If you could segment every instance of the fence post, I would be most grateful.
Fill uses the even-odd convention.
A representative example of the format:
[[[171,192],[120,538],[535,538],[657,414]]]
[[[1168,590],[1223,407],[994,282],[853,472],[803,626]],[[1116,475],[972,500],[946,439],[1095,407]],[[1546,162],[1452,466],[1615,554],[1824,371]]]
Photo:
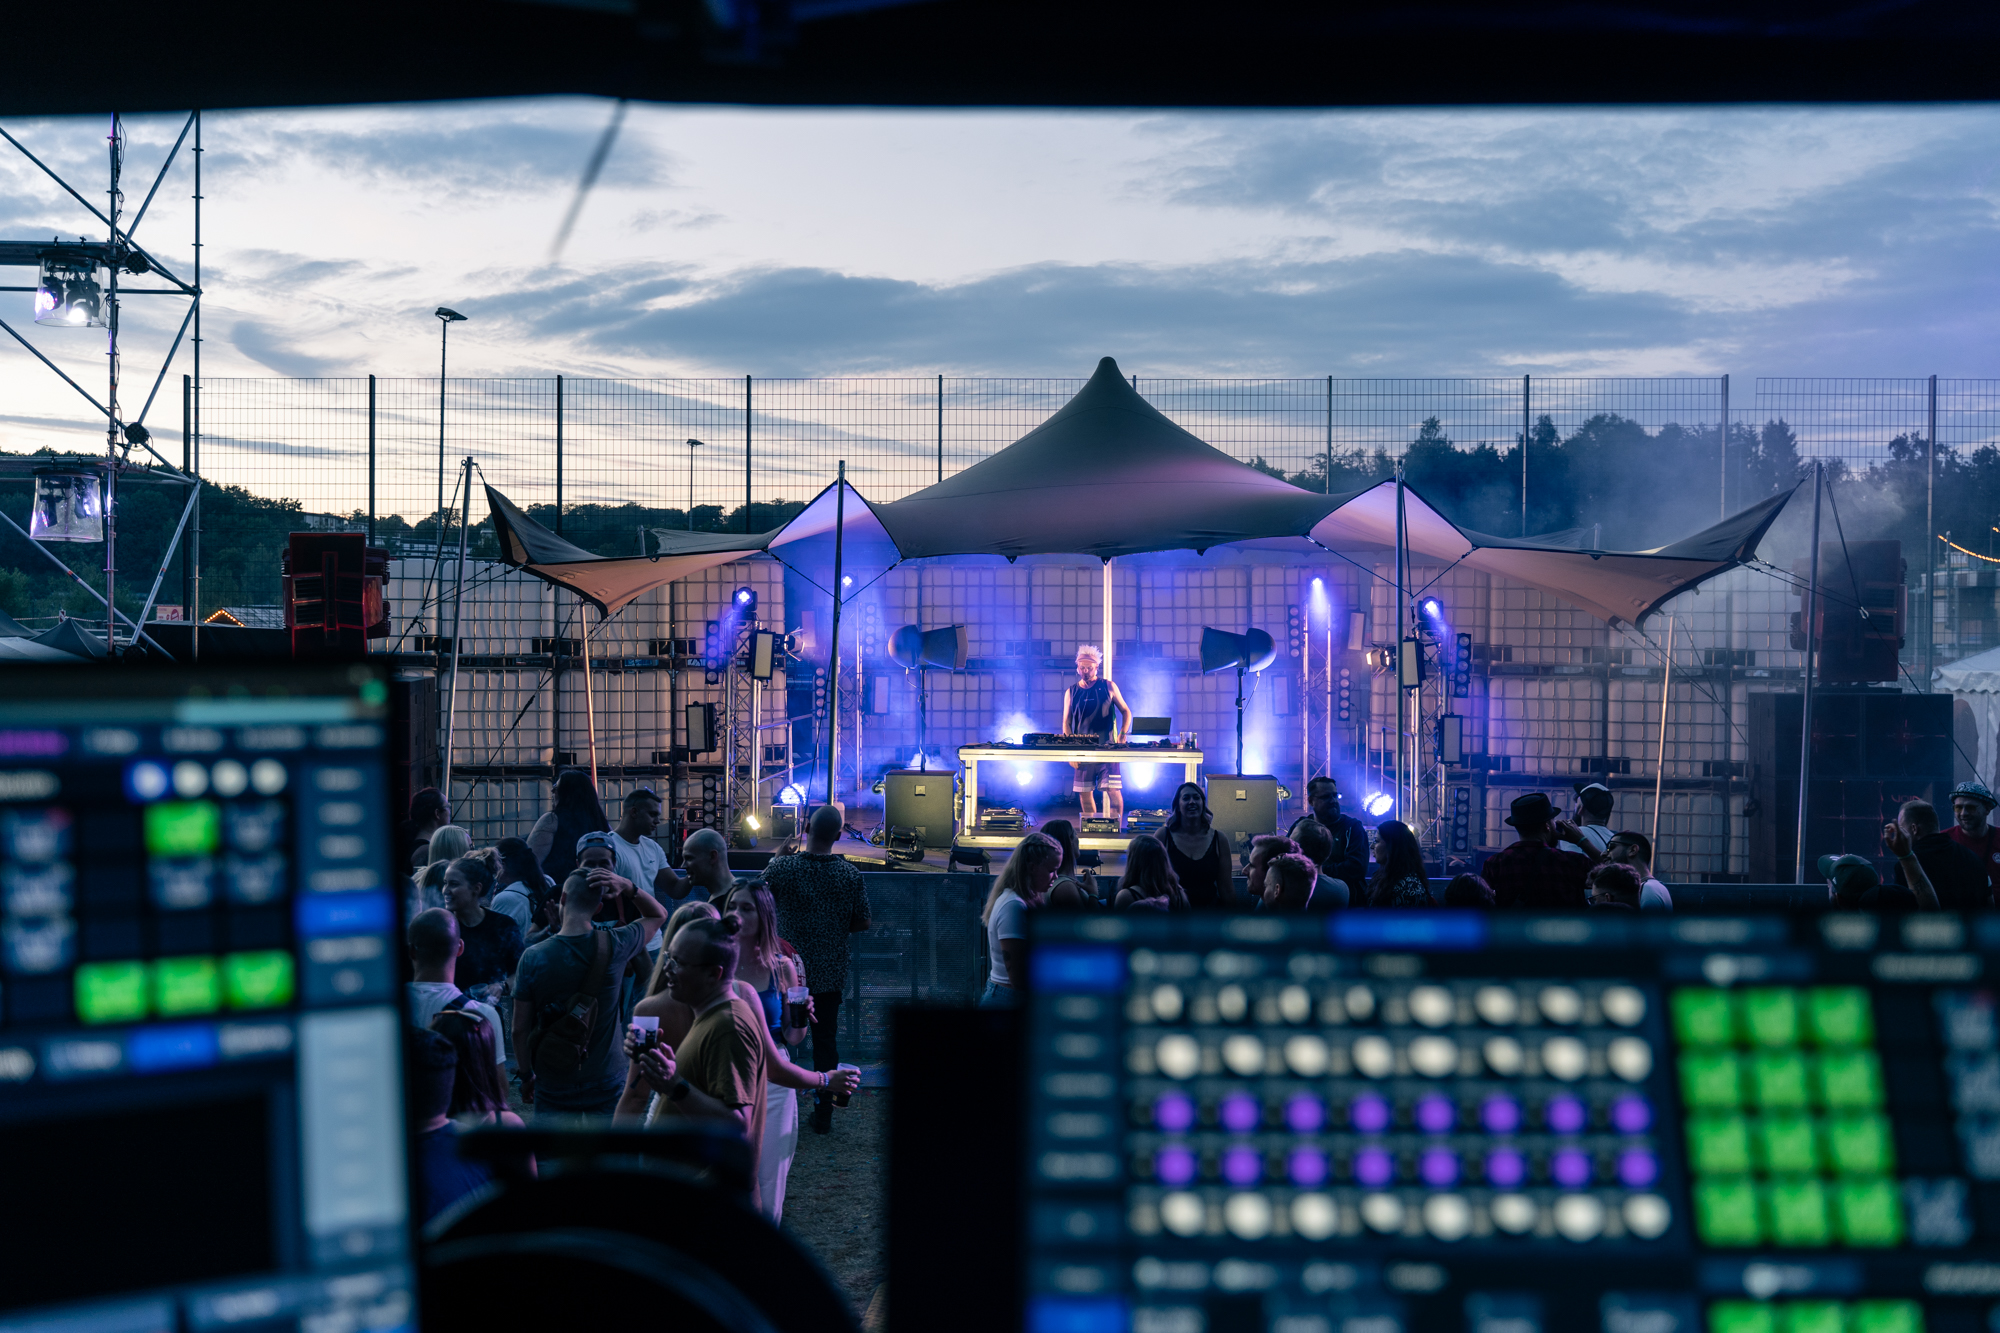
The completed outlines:
[[[1922,692],[1928,694],[1934,691],[1933,678],[1935,668],[1935,631],[1937,540],[1934,523],[1934,501],[1937,419],[1937,377],[1934,373],[1928,380],[1928,426],[1925,542],[1927,575],[1924,612],[1925,636],[1925,673]]]
[[[182,424],[183,444],[182,471],[192,477],[192,376],[183,374]],[[192,594],[193,590],[193,570],[190,545],[183,541],[181,548],[181,599],[184,619],[193,620]]]
[[[1522,498],[1521,536],[1525,538],[1529,533],[1528,500],[1528,459],[1531,424],[1530,376],[1524,373],[1522,408],[1523,412],[1522,449]]]
[[[1728,515],[1727,488],[1727,438],[1729,422],[1729,376],[1725,373],[1721,378],[1721,425],[1719,463],[1720,508],[1719,519],[1726,519]]]
[[[377,389],[376,376],[371,373],[368,377],[367,428],[367,544],[373,546],[376,540],[377,436]]]
[[[745,374],[744,428],[745,432],[745,480],[744,531],[747,534],[753,531],[751,516],[752,492],[752,439],[753,435],[752,414],[753,408],[752,403],[753,387],[751,375]]]
[[[555,515],[554,530],[559,537],[563,532],[564,431],[564,377],[560,374],[556,378],[555,414]]]
[[[551,752],[550,781],[561,772],[561,709],[563,661],[562,622],[559,598],[550,592],[550,678],[551,696],[550,720]],[[563,531],[564,424],[565,383],[563,375],[557,375],[555,384],[555,531],[559,537]]]
[[[1326,468],[1324,493],[1331,495],[1331,480],[1333,465],[1334,410],[1333,401],[1334,375],[1328,374],[1327,379],[1326,420]]]
[[[944,478],[944,377],[941,372],[937,377],[937,402],[936,406],[937,426],[937,481],[941,482]]]

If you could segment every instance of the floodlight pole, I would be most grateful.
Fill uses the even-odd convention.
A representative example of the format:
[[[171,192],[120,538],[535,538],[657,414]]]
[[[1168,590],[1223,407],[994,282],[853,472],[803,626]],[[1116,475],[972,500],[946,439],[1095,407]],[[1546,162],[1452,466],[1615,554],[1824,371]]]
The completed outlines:
[[[1399,460],[1395,470],[1396,496],[1396,519],[1395,578],[1396,598],[1394,623],[1395,643],[1397,718],[1395,761],[1396,814],[1406,817],[1409,813],[1404,807],[1404,752],[1409,702],[1402,676],[1403,640],[1407,632],[1407,540],[1403,466]]]
[[[1815,654],[1817,639],[1817,610],[1823,461],[1814,463],[1814,505],[1809,563],[1809,579],[1804,604],[1803,622],[1806,638],[1804,660],[1795,857],[1795,884],[1804,884],[1808,857],[1806,845],[1810,767],[1812,754]]]
[[[693,517],[695,505],[695,448],[702,447],[703,442],[690,438],[685,441],[689,451],[689,502],[686,518],[687,531],[693,532]]]
[[[108,233],[108,280],[105,303],[108,375],[107,410],[107,460],[103,495],[105,534],[105,599],[107,607],[106,655],[117,656],[117,619],[115,609],[116,555],[116,524],[115,511],[119,425],[119,367],[118,326],[119,224],[122,196],[120,185],[123,150],[122,122],[118,113],[113,112],[109,142]]]
[[[836,498],[836,531],[834,552],[833,603],[830,638],[828,692],[828,727],[827,804],[835,804],[835,771],[839,731],[839,635],[843,592],[845,460],[838,463]]]
[[[449,803],[451,789],[450,784],[453,762],[457,692],[459,677],[462,596],[469,527],[469,507],[471,476],[474,464],[472,456],[466,456],[463,461],[463,493],[461,501],[460,528],[461,535],[454,592],[452,650],[447,709],[447,722],[444,751],[442,791]]]

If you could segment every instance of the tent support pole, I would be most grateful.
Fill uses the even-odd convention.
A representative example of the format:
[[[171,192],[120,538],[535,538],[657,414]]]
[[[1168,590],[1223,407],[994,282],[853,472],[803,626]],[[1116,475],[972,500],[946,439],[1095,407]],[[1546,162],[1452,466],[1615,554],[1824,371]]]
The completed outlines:
[[[1114,632],[1114,573],[1112,560],[1107,558],[1102,561],[1101,633],[1103,657],[1102,678],[1108,681],[1112,679],[1114,648],[1113,636]]]
[[[1653,808],[1650,841],[1653,849],[1652,860],[1657,864],[1659,856],[1658,846],[1661,801],[1663,792],[1664,758],[1666,746],[1669,700],[1672,681],[1674,643],[1676,619],[1669,615],[1656,766],[1655,798]]]
[[[468,536],[470,484],[474,458],[467,455],[462,462],[463,473],[460,524],[460,543],[456,570],[453,609],[453,640],[444,753],[442,790],[449,803],[455,736],[455,723],[459,670],[463,582]]]
[[[594,707],[594,693],[590,664],[588,603],[580,600],[579,613],[580,643],[586,702],[586,721],[592,783],[594,790],[598,785],[598,761],[595,730]]]
[[[839,696],[839,637],[843,590],[845,461],[841,460],[838,465],[836,500],[836,535],[834,551],[833,603],[829,652],[828,727],[827,804],[835,804],[835,779],[840,719]]]
[[[1795,884],[1804,884],[1808,857],[1806,846],[1810,768],[1812,749],[1815,662],[1817,639],[1817,603],[1820,549],[1820,524],[1823,462],[1814,462],[1814,504],[1808,586],[1805,598],[1803,620],[1806,636],[1803,677],[1802,708],[1795,850]]]
[[[1407,823],[1411,814],[1404,804],[1405,750],[1409,701],[1405,682],[1402,678],[1403,641],[1406,636],[1407,561],[1408,557],[1403,467],[1399,461],[1396,466],[1396,546],[1395,550],[1396,598],[1393,623],[1395,639],[1397,682],[1397,725],[1395,759],[1395,790],[1396,814]]]

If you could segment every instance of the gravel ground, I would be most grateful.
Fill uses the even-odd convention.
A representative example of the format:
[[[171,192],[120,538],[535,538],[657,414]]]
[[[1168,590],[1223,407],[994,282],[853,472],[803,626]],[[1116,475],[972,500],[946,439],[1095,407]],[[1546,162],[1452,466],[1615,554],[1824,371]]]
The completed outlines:
[[[783,1227],[813,1251],[847,1294],[858,1318],[867,1318],[886,1273],[885,1230],[887,1088],[865,1086],[855,1093],[849,1107],[835,1110],[833,1132],[823,1136],[811,1131],[811,1095],[801,1094],[800,1139],[786,1193]]]

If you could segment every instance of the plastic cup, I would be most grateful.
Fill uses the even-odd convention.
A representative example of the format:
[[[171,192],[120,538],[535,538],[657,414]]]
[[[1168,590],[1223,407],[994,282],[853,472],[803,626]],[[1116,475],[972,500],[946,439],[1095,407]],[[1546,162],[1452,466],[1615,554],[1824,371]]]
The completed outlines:
[[[845,1107],[849,1105],[851,1098],[851,1093],[845,1089],[834,1092],[833,1103],[836,1107]],[[861,1070],[855,1064],[841,1063],[836,1066],[837,1071],[851,1071],[858,1076]]]
[[[801,986],[788,988],[785,998],[784,1026],[794,1028],[803,1028],[808,1026],[808,988]]]

